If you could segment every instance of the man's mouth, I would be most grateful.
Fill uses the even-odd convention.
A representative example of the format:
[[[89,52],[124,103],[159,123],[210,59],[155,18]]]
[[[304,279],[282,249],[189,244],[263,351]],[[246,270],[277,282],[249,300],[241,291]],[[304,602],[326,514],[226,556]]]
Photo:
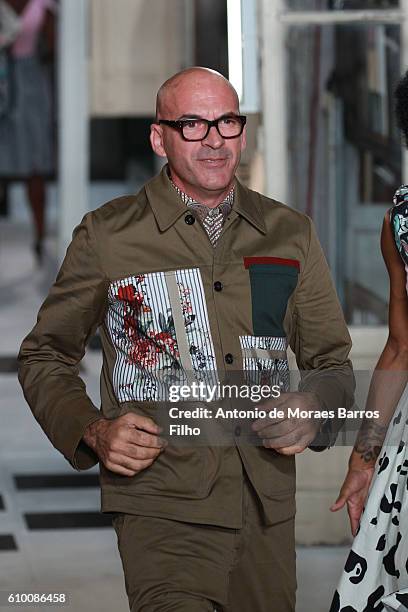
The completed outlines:
[[[204,162],[210,164],[216,165],[220,165],[228,160],[226,159],[228,158],[203,158],[198,160],[201,162]]]

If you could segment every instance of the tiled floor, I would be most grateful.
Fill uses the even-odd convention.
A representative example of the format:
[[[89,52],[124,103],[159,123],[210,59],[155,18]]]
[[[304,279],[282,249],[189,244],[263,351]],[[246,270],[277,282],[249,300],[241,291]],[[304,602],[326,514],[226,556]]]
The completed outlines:
[[[52,447],[32,417],[17,382],[13,361],[23,336],[33,325],[40,302],[55,272],[49,263],[43,271],[36,268],[31,257],[29,232],[25,226],[0,222],[0,366],[8,363],[8,372],[0,374],[0,590],[66,592],[70,599],[70,606],[65,608],[74,612],[126,612],[127,607],[120,561],[116,547],[115,535],[111,527],[99,526],[99,492],[92,478],[84,482]],[[298,548],[298,601],[297,612],[328,612],[330,600],[347,553],[345,548],[319,548]],[[77,484],[60,480],[48,488],[20,488],[25,484],[15,476],[52,475],[57,474],[78,477]],[[90,395],[97,400],[100,356],[91,351],[84,360],[84,375]],[[66,523],[67,517],[80,525],[94,525],[91,527],[61,528],[61,521]],[[28,522],[27,515],[37,514],[36,522]],[[13,607],[12,610],[32,610],[41,608]],[[50,240],[46,247],[51,254],[54,244]],[[61,608],[46,607],[41,609],[56,610]],[[271,612],[279,612],[271,604]],[[86,473],[96,475],[97,471],[93,470]]]

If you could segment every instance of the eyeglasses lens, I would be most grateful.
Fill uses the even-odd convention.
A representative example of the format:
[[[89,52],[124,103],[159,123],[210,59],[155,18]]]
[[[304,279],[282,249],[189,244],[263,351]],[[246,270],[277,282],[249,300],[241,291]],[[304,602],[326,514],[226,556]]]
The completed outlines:
[[[206,121],[196,119],[184,123],[183,128],[183,136],[189,140],[198,140],[203,139],[207,135],[208,125]],[[222,136],[228,138],[239,136],[242,131],[242,125],[240,119],[233,117],[225,117],[218,120],[218,129],[221,135]]]

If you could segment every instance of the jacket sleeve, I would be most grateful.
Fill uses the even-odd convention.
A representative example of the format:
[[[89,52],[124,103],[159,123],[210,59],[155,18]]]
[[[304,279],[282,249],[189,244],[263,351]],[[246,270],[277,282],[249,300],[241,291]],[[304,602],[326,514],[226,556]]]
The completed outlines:
[[[317,393],[323,410],[334,411],[336,416],[327,422],[321,435],[309,447],[315,450],[321,450],[325,447],[332,446],[343,423],[342,419],[337,418],[337,409],[341,407],[350,408],[354,402],[355,382],[351,363],[348,357],[351,347],[351,340],[331,277],[329,269],[311,219],[307,218],[309,225],[309,243],[304,266],[295,295],[294,316],[290,345],[295,354],[301,375],[300,390]]]
[[[106,302],[107,282],[98,259],[93,229],[92,213],[88,213],[74,231],[73,238],[55,282],[39,312],[36,325],[23,342],[19,354],[19,378],[26,399],[36,419],[52,443],[65,457],[75,469],[86,469],[97,463],[97,455],[81,440],[87,425],[103,416],[87,395],[84,382],[79,376],[79,363],[84,355],[87,342],[103,319]]]

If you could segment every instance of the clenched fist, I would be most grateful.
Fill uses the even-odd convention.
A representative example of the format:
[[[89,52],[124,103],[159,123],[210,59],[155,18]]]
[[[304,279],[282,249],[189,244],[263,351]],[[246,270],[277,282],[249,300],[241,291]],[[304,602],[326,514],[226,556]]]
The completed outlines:
[[[316,394],[307,392],[282,393],[280,397],[274,400],[269,400],[260,406],[267,411],[275,407],[282,412],[282,418],[274,418],[258,419],[252,424],[252,428],[262,440],[263,447],[273,449],[282,455],[293,455],[304,451],[315,437],[323,419],[312,417],[313,413],[319,414],[320,404]],[[307,412],[311,418],[302,418],[288,417],[288,408],[299,408],[300,412]]]
[[[86,428],[83,440],[96,453],[100,460],[107,469],[118,474],[126,476],[133,476],[142,470],[150,466],[166,446],[167,442],[159,437],[161,429],[151,418],[129,412],[112,420],[102,419],[95,421]]]

